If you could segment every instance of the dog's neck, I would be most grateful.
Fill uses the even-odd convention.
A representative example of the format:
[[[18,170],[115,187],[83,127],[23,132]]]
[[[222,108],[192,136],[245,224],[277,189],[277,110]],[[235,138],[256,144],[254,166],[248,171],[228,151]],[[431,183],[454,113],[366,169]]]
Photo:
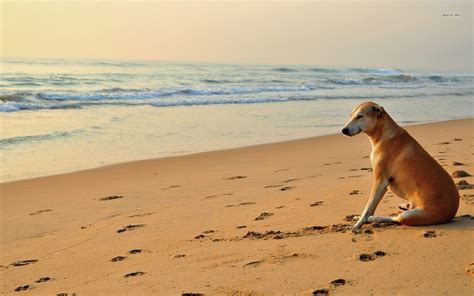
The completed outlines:
[[[376,125],[369,131],[366,132],[367,135],[373,147],[392,138],[403,131],[388,114],[384,112],[380,116],[382,117],[381,120],[378,120]]]

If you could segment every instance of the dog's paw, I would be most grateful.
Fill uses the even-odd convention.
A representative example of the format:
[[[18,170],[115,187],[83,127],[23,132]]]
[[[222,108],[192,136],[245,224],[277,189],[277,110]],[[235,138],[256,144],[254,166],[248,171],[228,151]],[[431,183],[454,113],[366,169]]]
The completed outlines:
[[[362,229],[361,230],[362,224],[360,225],[357,224],[352,227],[352,232],[355,234],[361,233]]]

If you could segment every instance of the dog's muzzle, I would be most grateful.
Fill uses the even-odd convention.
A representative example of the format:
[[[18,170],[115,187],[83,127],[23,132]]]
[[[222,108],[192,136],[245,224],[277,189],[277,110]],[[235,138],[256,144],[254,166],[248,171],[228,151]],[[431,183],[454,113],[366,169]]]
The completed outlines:
[[[345,135],[349,135],[349,129],[347,128],[343,128],[342,131],[343,134]]]

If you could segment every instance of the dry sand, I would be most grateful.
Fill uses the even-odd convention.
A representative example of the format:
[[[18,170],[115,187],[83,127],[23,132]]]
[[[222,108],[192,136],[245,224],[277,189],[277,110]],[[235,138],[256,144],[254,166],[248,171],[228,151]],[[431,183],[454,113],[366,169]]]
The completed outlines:
[[[0,267],[1,293],[9,295],[55,295],[61,293],[81,295],[177,295],[185,292],[231,295],[289,294],[308,295],[318,289],[329,289],[329,294],[468,295],[474,291],[474,219],[474,189],[459,190],[461,201],[457,217],[449,224],[425,227],[365,225],[359,235],[347,230],[353,222],[343,220],[347,215],[360,214],[366,203],[372,180],[369,161],[370,145],[365,135],[350,138],[336,135],[288,142],[176,157],[127,163],[67,174],[1,184],[1,244]],[[467,119],[407,127],[408,131],[451,173],[458,169],[473,173],[473,119]],[[388,192],[375,213],[382,215],[396,213],[401,200]],[[455,178],[473,183],[472,177]],[[330,284],[338,278],[340,285]]]

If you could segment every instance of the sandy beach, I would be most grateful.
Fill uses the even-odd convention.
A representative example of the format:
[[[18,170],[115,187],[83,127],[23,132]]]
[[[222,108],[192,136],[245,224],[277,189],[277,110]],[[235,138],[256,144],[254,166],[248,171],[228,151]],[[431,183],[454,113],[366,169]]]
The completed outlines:
[[[0,290],[2,295],[143,295],[179,295],[183,293],[200,293],[208,295],[310,295],[318,289],[333,295],[469,295],[474,289],[474,189],[459,189],[461,200],[456,218],[449,224],[421,227],[365,225],[359,234],[352,233],[350,215],[360,214],[365,206],[372,182],[369,140],[363,135],[351,138],[338,134],[294,141],[119,164],[78,172],[0,184],[1,207],[0,224]],[[450,174],[459,170],[474,173],[473,156],[473,118],[405,127]],[[402,200],[388,192],[375,212],[381,216],[396,213]],[[463,180],[474,184],[471,176],[453,179],[457,183]]]

